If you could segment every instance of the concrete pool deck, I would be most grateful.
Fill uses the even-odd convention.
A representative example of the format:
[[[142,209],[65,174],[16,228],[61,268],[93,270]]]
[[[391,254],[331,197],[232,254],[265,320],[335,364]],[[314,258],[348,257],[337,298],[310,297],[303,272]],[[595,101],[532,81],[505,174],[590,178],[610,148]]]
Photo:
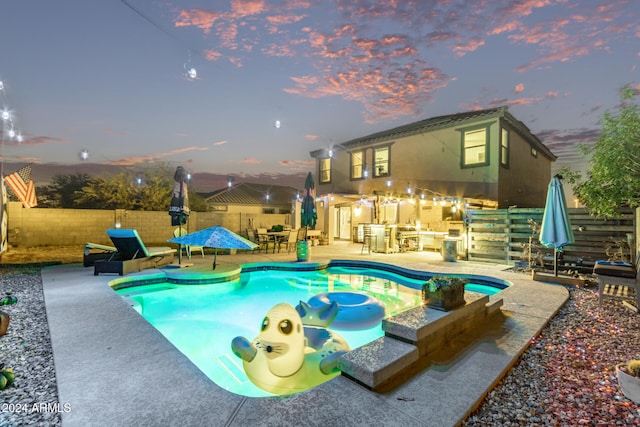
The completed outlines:
[[[232,394],[218,387],[107,285],[119,275],[94,276],[92,267],[85,268],[80,265],[63,265],[42,269],[42,279],[54,358],[60,403],[70,403],[71,411],[62,414],[63,426],[143,426],[170,425],[191,426],[302,425],[353,425],[454,426],[464,420],[517,361],[535,337],[568,299],[568,291],[562,286],[537,282],[525,275],[508,271],[508,266],[460,261],[445,263],[437,252],[410,252],[395,254],[360,254],[361,244],[337,242],[328,246],[313,246],[310,261],[317,262],[332,259],[352,259],[382,262],[413,269],[435,272],[483,275],[510,281],[512,286],[498,294],[504,303],[501,309],[505,319],[497,329],[468,345],[454,358],[432,363],[394,389],[383,393],[373,392],[343,376],[339,376],[311,390],[291,396],[263,398],[251,398]],[[217,255],[216,273],[236,269],[237,265],[260,262],[296,262],[296,253]],[[213,254],[181,261],[194,266],[178,269],[186,274],[194,270],[211,270]],[[129,276],[154,273],[159,270],[146,270]]]

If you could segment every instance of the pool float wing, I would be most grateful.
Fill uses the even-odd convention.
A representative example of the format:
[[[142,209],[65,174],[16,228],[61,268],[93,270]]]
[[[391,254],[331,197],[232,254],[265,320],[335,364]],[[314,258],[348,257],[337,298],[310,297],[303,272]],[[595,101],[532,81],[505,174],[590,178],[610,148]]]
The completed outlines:
[[[300,316],[303,324],[309,326],[328,327],[334,320],[338,314],[339,308],[336,302],[326,305],[314,307],[303,301],[300,301],[296,308],[296,310]]]

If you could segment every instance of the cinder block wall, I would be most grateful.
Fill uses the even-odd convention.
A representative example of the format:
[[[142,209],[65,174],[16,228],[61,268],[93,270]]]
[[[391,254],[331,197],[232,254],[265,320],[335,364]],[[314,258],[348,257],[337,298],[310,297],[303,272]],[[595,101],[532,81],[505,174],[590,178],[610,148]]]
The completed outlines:
[[[69,209],[37,208],[25,209],[20,202],[9,202],[7,207],[8,227],[8,244],[15,247],[62,246],[83,245],[87,242],[110,245],[111,243],[105,231],[119,222],[121,228],[137,230],[146,245],[151,246],[168,245],[167,240],[173,237],[173,229],[168,212],[148,211]],[[287,225],[291,223],[290,214],[255,214],[208,212],[191,212],[186,228],[191,232],[217,225],[221,225],[230,230],[242,235],[246,235],[246,228],[270,227],[278,224]]]

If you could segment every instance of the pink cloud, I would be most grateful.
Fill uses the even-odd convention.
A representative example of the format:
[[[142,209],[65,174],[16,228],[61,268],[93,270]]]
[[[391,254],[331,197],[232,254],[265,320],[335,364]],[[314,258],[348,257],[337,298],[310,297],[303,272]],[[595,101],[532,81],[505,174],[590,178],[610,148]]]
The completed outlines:
[[[284,167],[288,169],[292,172],[305,171],[315,167],[315,160],[282,160],[279,162],[280,166]]]
[[[520,92],[524,91],[524,84],[520,83],[516,85],[515,90],[516,93],[520,93]]]
[[[217,146],[219,146],[224,145],[228,143],[228,141],[224,140],[220,140],[222,141],[213,142],[212,145]]]
[[[258,164],[262,163],[262,161],[258,159],[249,157],[245,157],[244,159],[240,161],[240,163],[251,164]]]
[[[55,143],[65,143],[70,142],[66,139],[46,136],[36,136],[28,134],[22,133],[23,141],[19,142],[14,139],[5,136],[5,140],[4,142],[5,146],[24,146],[39,145]],[[3,130],[0,128],[0,135],[3,135]]]
[[[260,14],[266,10],[266,2],[263,0],[231,0],[231,10],[234,16],[239,17],[243,17]]]
[[[179,27],[194,26],[200,29],[202,29],[205,34],[209,34],[215,22],[221,18],[222,14],[219,12],[207,11],[199,9],[193,9],[189,10],[181,10],[174,22],[175,27]]]
[[[466,43],[458,43],[453,49],[457,56],[463,56],[470,52],[474,51],[485,44],[484,40],[478,38],[474,38],[466,41]]]

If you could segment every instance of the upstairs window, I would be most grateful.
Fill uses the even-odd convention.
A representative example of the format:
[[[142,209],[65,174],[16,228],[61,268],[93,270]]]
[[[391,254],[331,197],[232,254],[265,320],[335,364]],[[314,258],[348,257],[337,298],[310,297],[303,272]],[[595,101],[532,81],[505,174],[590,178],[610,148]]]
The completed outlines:
[[[358,151],[351,154],[351,179],[360,179],[364,178],[364,173],[363,175],[364,167],[364,151]]]
[[[500,164],[505,167],[509,166],[509,131],[503,128],[501,130],[500,153]]]
[[[319,179],[320,183],[330,183],[331,181],[331,158],[322,158],[324,159],[320,159],[319,172]]]
[[[374,169],[373,171],[374,177],[388,176],[390,172],[390,147],[386,147],[378,148],[374,149]]]
[[[488,127],[484,127],[479,129],[465,130],[462,131],[462,143],[463,147],[462,152],[462,167],[473,166],[489,165],[488,146],[488,136],[489,134]]]

